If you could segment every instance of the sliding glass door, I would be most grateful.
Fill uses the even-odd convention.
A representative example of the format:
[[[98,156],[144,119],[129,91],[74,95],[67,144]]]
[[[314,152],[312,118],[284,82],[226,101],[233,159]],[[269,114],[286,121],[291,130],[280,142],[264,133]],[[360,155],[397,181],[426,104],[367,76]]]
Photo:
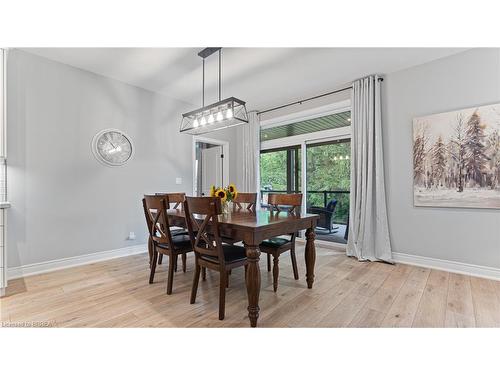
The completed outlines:
[[[307,173],[306,174],[307,186],[306,200],[307,212],[320,215],[316,230],[316,239],[346,244],[347,236],[347,227],[349,215],[350,171],[350,138],[332,141],[308,144],[306,146]]]

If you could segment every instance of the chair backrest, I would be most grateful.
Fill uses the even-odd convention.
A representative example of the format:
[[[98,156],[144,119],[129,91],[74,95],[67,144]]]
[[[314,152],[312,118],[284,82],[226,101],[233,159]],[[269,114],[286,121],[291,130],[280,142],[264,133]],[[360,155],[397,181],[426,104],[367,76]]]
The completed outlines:
[[[171,249],[172,239],[167,212],[169,205],[168,195],[164,194],[162,195],[157,194],[153,195],[144,195],[143,202],[143,206],[146,218],[146,221],[151,238],[154,242],[167,244]]]
[[[178,193],[157,193],[154,195],[167,195],[169,200],[169,204],[174,204],[173,209],[177,209],[178,207],[182,205],[185,199],[186,195],[185,193],[180,192]]]
[[[338,201],[335,199],[333,199],[327,204],[326,209],[326,210],[333,213],[336,207]]]
[[[219,197],[186,197],[184,204],[184,209],[188,230],[193,243],[193,248],[197,255],[207,255],[217,257],[220,265],[224,265],[224,258],[221,239],[219,229],[218,215],[222,213],[221,201]]]
[[[283,206],[287,206],[287,211],[290,213],[299,213],[302,202],[302,194],[278,194],[270,193],[268,196],[268,203],[270,207],[271,211],[276,210],[279,212],[283,210]]]
[[[235,199],[233,200],[234,204],[234,208],[242,209],[241,203],[242,204],[247,204],[247,205],[246,209],[250,210],[254,210],[256,206],[257,197],[257,193],[244,193],[238,192],[238,193]]]

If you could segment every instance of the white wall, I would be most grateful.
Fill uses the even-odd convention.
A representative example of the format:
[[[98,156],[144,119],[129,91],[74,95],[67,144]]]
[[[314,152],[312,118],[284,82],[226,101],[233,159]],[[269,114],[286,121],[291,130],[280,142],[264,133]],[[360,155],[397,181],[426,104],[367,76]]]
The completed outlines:
[[[17,50],[11,50],[8,63],[8,128],[9,170],[8,189],[12,207],[8,212],[8,265],[12,267],[125,247],[145,243],[146,233],[141,198],[144,193],[160,191],[192,191],[192,137],[178,133],[181,114],[192,107],[145,90]],[[116,168],[106,167],[97,162],[92,155],[90,145],[93,136],[100,130],[107,127],[119,128],[131,136],[136,149],[134,158],[124,166]],[[130,230],[138,235],[135,241],[126,240]],[[175,177],[182,177],[183,185],[175,185]]]
[[[388,213],[393,251],[415,255],[491,267],[500,268],[500,210],[484,209],[438,208],[413,207],[412,168],[412,121],[414,117],[481,105],[500,102],[500,49],[475,49],[402,71],[386,76],[383,85],[383,126]]]

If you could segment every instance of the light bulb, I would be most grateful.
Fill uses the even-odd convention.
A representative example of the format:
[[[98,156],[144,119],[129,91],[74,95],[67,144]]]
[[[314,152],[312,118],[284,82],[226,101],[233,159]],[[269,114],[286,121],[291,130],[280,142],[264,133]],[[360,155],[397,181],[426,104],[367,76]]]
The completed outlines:
[[[217,121],[222,121],[223,119],[223,115],[221,111],[219,111],[218,113],[217,111],[216,120]]]
[[[349,156],[347,154],[345,157],[346,160],[349,160]]]
[[[340,156],[339,159],[342,160],[343,160],[343,156]]]
[[[211,124],[214,122],[214,118],[213,114],[210,114],[208,118],[208,123]]]
[[[351,122],[351,118],[348,118],[347,121],[350,122]]]
[[[204,116],[203,115],[200,121],[200,125],[205,126],[206,124],[206,120]]]
[[[227,112],[226,113],[226,119],[229,119],[233,117],[233,112],[231,108],[228,108]]]
[[[195,128],[199,126],[199,123],[197,118],[196,117],[193,123],[193,127],[195,127]]]
[[[337,157],[336,156],[332,159],[335,161],[337,161]]]

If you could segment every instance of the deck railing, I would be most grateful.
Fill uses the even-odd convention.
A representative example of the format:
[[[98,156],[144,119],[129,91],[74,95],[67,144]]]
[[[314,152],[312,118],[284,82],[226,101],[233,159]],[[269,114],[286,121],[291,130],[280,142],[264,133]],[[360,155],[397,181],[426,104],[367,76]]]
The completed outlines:
[[[310,204],[311,202],[318,201],[311,197],[320,195],[323,209],[327,207],[329,201],[334,198],[338,200],[334,215],[334,222],[340,224],[347,224],[349,209],[349,197],[350,191],[343,189],[335,189],[331,190],[307,190],[307,207],[313,206],[317,206],[321,207],[321,203]],[[261,190],[261,203],[265,204],[267,201],[267,194],[272,193],[300,193],[301,191],[272,190],[271,190]],[[266,199],[264,199],[265,195]]]

